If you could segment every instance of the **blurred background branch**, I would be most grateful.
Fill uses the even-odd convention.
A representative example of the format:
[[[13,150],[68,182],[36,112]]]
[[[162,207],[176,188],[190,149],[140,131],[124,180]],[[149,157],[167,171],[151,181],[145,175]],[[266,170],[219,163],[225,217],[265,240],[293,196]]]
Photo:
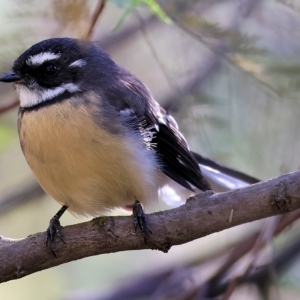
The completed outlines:
[[[15,100],[5,105],[0,106],[0,114],[4,113],[18,106],[19,104],[19,100]]]

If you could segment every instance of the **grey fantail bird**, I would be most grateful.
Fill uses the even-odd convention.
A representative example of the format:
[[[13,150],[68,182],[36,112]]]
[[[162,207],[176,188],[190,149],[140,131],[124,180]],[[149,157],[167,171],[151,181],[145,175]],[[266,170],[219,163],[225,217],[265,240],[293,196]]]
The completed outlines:
[[[59,219],[66,209],[76,214],[97,216],[117,207],[133,207],[135,223],[139,225],[144,235],[150,230],[141,206],[157,199],[159,190],[168,185],[176,189],[180,187],[188,192],[187,197],[198,189],[205,191],[212,188],[200,171],[199,162],[206,177],[219,187],[225,188],[234,188],[257,181],[256,179],[225,167],[190,151],[187,142],[179,130],[176,122],[155,100],[146,86],[132,74],[117,64],[104,52],[91,42],[68,38],[53,38],[36,44],[23,53],[15,62],[11,72],[0,77],[1,82],[13,82],[20,101],[18,126],[21,146],[27,162],[44,190],[63,206],[51,220],[47,232],[51,250],[55,255],[55,236],[63,240]]]

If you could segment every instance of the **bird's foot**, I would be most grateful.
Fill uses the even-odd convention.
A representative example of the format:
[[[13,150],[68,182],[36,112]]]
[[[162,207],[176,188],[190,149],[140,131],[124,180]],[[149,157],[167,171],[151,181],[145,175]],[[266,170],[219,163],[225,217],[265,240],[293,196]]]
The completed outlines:
[[[152,234],[152,232],[149,226],[146,215],[140,202],[141,201],[135,200],[135,202],[133,206],[132,207],[133,212],[134,224],[135,231],[136,231],[138,226],[141,230],[142,234],[144,238],[145,243],[147,243],[147,234],[150,233]]]
[[[47,230],[47,233],[46,246],[49,247],[55,257],[57,257],[56,252],[56,244],[55,239],[56,235],[64,244],[65,242],[64,237],[62,232],[62,228],[63,228],[60,224],[60,222],[56,215],[50,221],[49,226]]]

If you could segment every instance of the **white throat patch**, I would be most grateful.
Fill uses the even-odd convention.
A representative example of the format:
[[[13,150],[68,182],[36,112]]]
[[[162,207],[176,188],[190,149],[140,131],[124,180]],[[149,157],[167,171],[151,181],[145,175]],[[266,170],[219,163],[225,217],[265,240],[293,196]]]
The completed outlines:
[[[59,58],[62,55],[58,54],[55,54],[51,52],[43,52],[36,55],[30,56],[29,57],[26,61],[27,66],[28,65],[31,65],[38,66],[43,64],[44,62]]]
[[[27,87],[23,85],[19,84],[15,84],[17,94],[20,100],[20,106],[26,108],[34,106],[46,101],[52,100],[53,99],[57,96],[65,92],[66,91],[73,93],[81,90],[80,89],[77,85],[76,85],[72,83],[67,83],[69,84],[64,84],[58,87],[52,88],[42,88],[31,90]]]

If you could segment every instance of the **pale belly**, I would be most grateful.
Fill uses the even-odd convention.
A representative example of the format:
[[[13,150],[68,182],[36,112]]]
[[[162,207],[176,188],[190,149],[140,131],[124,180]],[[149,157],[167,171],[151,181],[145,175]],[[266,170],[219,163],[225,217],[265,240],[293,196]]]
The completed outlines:
[[[129,138],[117,136],[99,128],[83,107],[79,105],[75,108],[68,100],[60,104],[48,106],[35,111],[25,112],[19,122],[19,131],[21,144],[26,160],[43,189],[57,201],[61,204],[69,206],[69,210],[77,214],[97,215],[115,207],[122,207],[132,204],[136,198],[146,204],[157,199],[157,191],[161,183],[161,177],[153,152],[145,149],[137,136]]]

